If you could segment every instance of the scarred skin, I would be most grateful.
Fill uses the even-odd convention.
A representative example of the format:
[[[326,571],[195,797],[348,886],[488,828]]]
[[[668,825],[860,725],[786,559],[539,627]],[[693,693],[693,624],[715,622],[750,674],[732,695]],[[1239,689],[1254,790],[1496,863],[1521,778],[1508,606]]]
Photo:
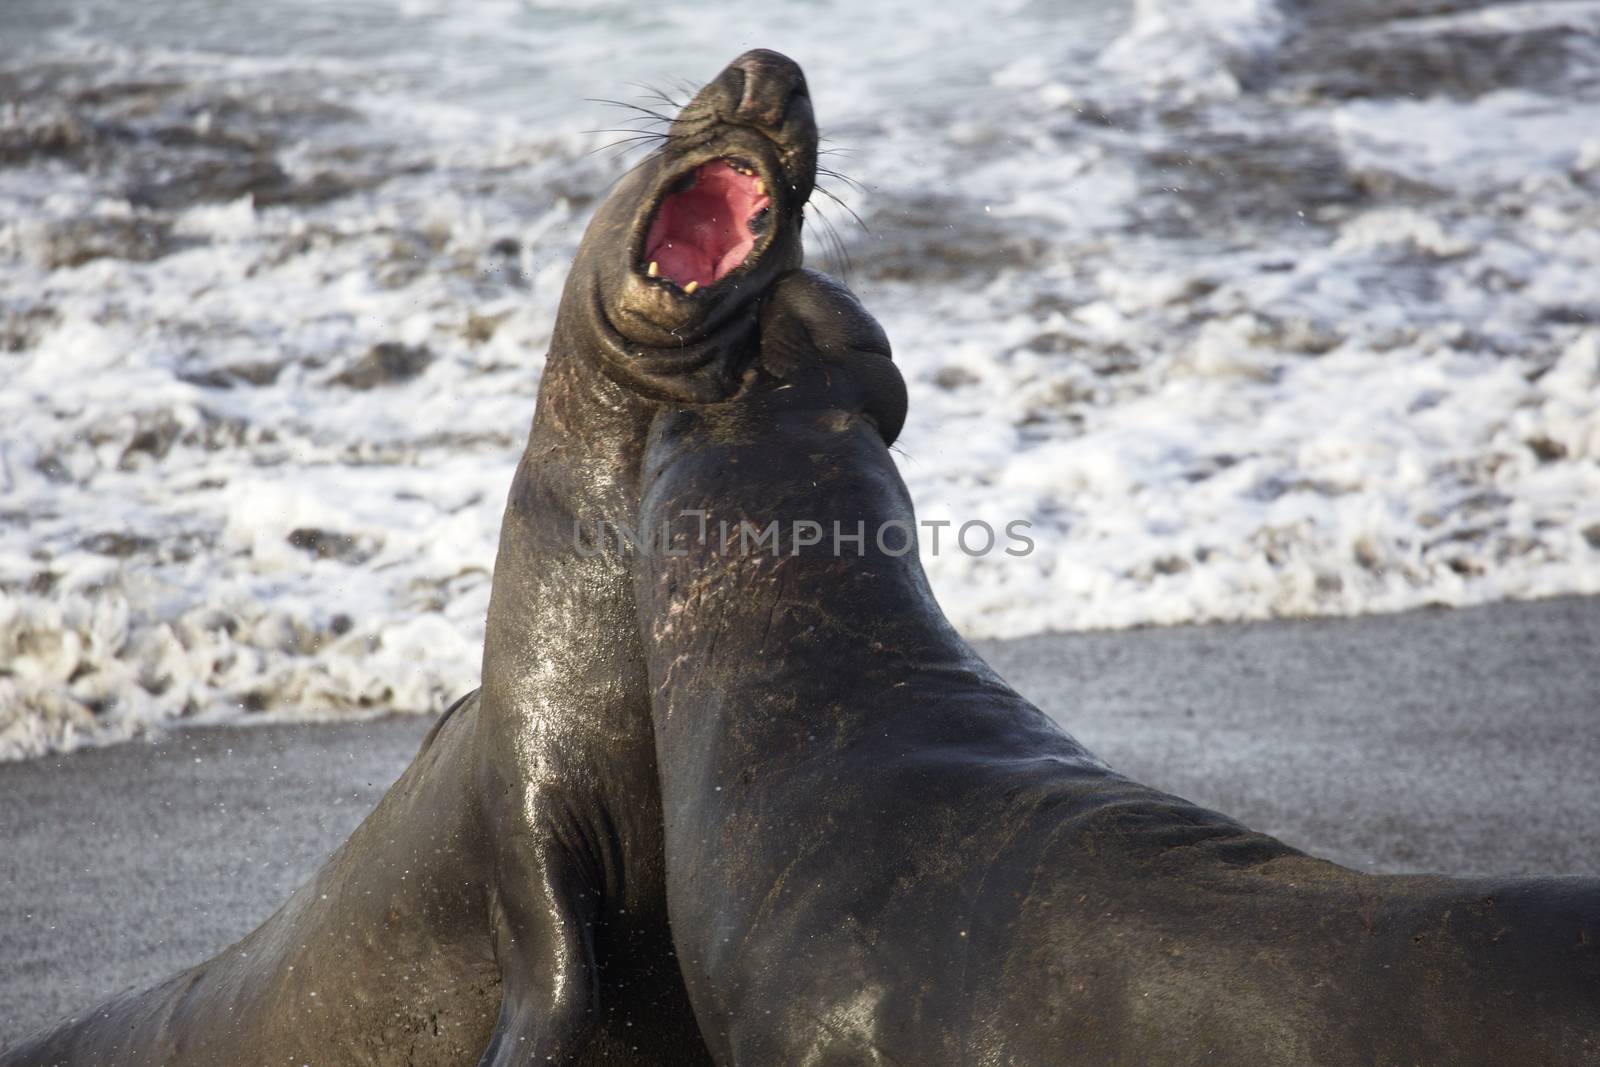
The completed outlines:
[[[734,401],[695,409],[665,405],[646,449],[642,524],[672,528],[636,561],[641,629],[646,637],[664,808],[669,912],[693,1007],[717,1064],[1086,1065],[1572,1065],[1600,1063],[1600,882],[1574,879],[1482,881],[1361,874],[1306,855],[1226,817],[1116,775],[1008,686],[954,633],[932,596],[915,552],[896,557],[903,534],[873,535],[887,521],[915,525],[910,500],[887,450],[904,416],[905,395],[882,331],[847,291],[803,271],[782,280],[764,300],[759,362]],[[781,522],[780,551],[721,544],[720,523],[762,529]],[[795,553],[794,520],[818,522],[829,535]],[[847,534],[865,523],[865,550],[830,536],[835,520]]]
[[[656,401],[699,402],[725,398],[752,346],[756,300],[776,276],[799,265],[801,212],[814,178],[817,136],[800,70],[782,56],[757,50],[740,57],[690,101],[659,148],[617,183],[589,226],[563,294],[530,436],[508,499],[488,618],[482,688],[446,713],[399,782],[312,881],[244,941],[152,990],[122,995],[0,1055],[3,1067],[46,1065],[206,1067],[235,1064],[434,1065],[538,1063],[690,1065],[708,1062],[687,1001],[667,926],[655,751],[628,563],[616,546],[580,552],[574,527],[632,523],[643,440]],[[636,262],[650,214],[672,181],[701,162],[732,153],[758,167],[773,195],[772,223],[743,267],[691,297],[646,280]]]

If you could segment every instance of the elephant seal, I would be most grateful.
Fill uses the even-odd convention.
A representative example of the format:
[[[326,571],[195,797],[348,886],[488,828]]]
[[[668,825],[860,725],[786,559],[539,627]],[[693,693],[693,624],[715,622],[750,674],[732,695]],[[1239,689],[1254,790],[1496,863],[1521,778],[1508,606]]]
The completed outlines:
[[[757,296],[802,259],[801,211],[814,183],[818,135],[799,66],[777,53],[756,50],[738,58],[684,107],[659,149],[621,180],[592,221],[563,296],[534,425],[510,492],[488,617],[477,741],[480,787],[492,862],[491,926],[506,988],[499,1023],[485,1060],[494,1063],[565,1062],[584,1050],[587,1063],[700,1062],[706,1050],[695,1034],[667,924],[659,793],[646,676],[626,545],[605,536],[607,525],[631,523],[637,513],[639,466],[656,399],[690,404],[726,399],[754,349]]]
[[[753,51],[738,58],[686,104],[657,149],[619,181],[592,219],[564,289],[529,439],[510,490],[489,609],[482,688],[442,717],[408,770],[323,870],[242,942],[151,991],[124,995],[0,1056],[4,1067],[284,1063],[413,1065],[542,1063],[687,1065],[707,1063],[667,931],[655,749],[628,561],[617,545],[583,545],[580,527],[634,519],[640,457],[655,401],[696,402],[726,398],[753,349],[756,299],[774,279],[802,262],[801,213],[815,177],[817,134],[800,68],[775,52]]]
[[[641,526],[661,530],[635,560],[663,791],[669,914],[695,1013],[718,1064],[1068,1064],[1571,1065],[1600,1063],[1600,882],[1577,880],[1475,881],[1361,874],[1312,857],[1230,819],[1116,774],[1003,682],[956,634],[937,606],[908,535],[916,528],[910,499],[887,450],[905,414],[905,394],[882,330],[844,289],[804,271],[781,280],[763,301],[759,358],[734,401],[699,408],[663,407],[646,448]]]

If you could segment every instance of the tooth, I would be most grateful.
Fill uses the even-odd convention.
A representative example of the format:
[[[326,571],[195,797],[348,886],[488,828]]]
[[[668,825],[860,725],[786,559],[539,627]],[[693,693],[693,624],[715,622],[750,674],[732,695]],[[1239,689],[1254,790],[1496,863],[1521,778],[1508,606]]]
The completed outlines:
[[[653,278],[658,277],[658,265],[657,261],[651,261],[648,266],[647,271],[648,277]]]
[[[698,289],[699,285],[698,281],[690,281],[684,288],[684,292],[687,294],[693,294]]]
[[[755,191],[757,195],[765,195],[766,191],[765,183],[763,179],[757,178],[755,185]]]

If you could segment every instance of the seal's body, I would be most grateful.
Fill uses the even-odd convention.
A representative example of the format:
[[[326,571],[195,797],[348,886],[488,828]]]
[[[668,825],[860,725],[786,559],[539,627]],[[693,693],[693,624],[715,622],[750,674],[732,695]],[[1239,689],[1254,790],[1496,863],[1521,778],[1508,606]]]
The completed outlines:
[[[658,148],[618,183],[592,219],[564,290],[532,429],[509,495],[491,598],[481,690],[444,716],[407,772],[314,880],[244,941],[153,990],[124,995],[0,1056],[5,1067],[69,1064],[84,1067],[216,1067],[223,1064],[413,1065],[544,1063],[685,1065],[706,1063],[667,930],[659,796],[644,666],[625,546],[605,531],[631,525],[637,513],[638,464],[655,400],[705,401],[725,398],[753,347],[756,301],[773,279],[801,262],[801,211],[815,175],[816,132],[801,72],[783,56],[756,50],[737,59],[686,106]]]
[[[118,996],[0,1055],[5,1067],[153,1067],[296,1062],[301,1063],[450,1065],[475,1062],[494,1022],[500,998],[500,983],[475,872],[485,871],[487,859],[473,795],[475,756],[472,743],[476,693],[453,707],[431,731],[416,759],[356,831],[311,880],[249,936],[217,956],[149,990]]]
[[[1065,1064],[1570,1065],[1600,1063],[1600,884],[1578,880],[1484,882],[1354,873],[1114,773],[999,679],[952,630],[931,595],[915,551],[900,554],[915,518],[887,449],[904,417],[904,393],[881,331],[846,291],[800,272],[780,282],[763,306],[760,362],[739,398],[718,406],[664,409],[650,435],[641,525],[671,528],[636,564],[662,777],[670,917],[696,1014],[718,1064]]]

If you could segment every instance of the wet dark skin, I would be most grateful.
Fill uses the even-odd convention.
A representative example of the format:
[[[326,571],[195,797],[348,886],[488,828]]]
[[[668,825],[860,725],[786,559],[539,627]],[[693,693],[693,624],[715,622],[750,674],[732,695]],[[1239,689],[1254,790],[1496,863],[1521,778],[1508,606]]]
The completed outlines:
[[[692,1004],[717,1064],[1081,1065],[1571,1065],[1600,1063],[1600,883],[1573,879],[1480,881],[1361,874],[1309,856],[1226,817],[1116,775],[1006,684],[954,633],[932,596],[915,552],[897,556],[915,516],[888,449],[905,415],[905,393],[882,331],[849,293],[817,275],[795,272],[763,299],[759,360],[733,402],[697,408],[666,405],[649,434],[641,522],[673,530],[635,562],[663,789],[669,913]],[[777,519],[781,541],[722,545],[721,524],[763,531]],[[788,523],[817,521],[828,535],[798,550]],[[835,520],[846,534],[865,523],[865,552],[830,537]]]
[[[575,531],[631,524],[637,512],[639,465],[654,398],[689,403],[723,400],[752,352],[757,300],[774,279],[801,262],[801,209],[814,181],[817,134],[800,69],[783,57],[759,50],[740,57],[695,97],[676,120],[665,145],[621,181],[592,220],[563,296],[532,433],[511,488],[490,604],[476,745],[487,835],[492,844],[491,926],[506,990],[488,1063],[563,1062],[585,1048],[582,1063],[700,1063],[706,1053],[692,1026],[667,926],[659,796],[643,654],[637,629],[629,560],[613,537],[580,550]],[[692,294],[647,274],[642,261],[644,239],[657,204],[697,166],[731,156],[762,174],[775,199],[762,237],[742,268]]]
[[[643,441],[657,401],[701,402],[725,399],[753,350],[756,301],[773,280],[801,263],[801,210],[815,180],[816,132],[800,70],[782,56],[757,50],[738,58],[684,107],[664,142],[611,190],[587,230],[563,294],[530,436],[509,496],[492,591],[481,689],[448,712],[377,808],[307,886],[242,942],[153,990],[126,994],[0,1055],[3,1065],[195,1065],[313,1063],[318,1065],[703,1064],[708,1058],[688,1004],[667,928],[659,795],[643,658],[628,562],[615,546],[580,551],[574,527],[633,522]],[[772,203],[743,265],[691,293],[649,275],[640,253],[656,206],[698,166],[726,157],[761,179]]]

